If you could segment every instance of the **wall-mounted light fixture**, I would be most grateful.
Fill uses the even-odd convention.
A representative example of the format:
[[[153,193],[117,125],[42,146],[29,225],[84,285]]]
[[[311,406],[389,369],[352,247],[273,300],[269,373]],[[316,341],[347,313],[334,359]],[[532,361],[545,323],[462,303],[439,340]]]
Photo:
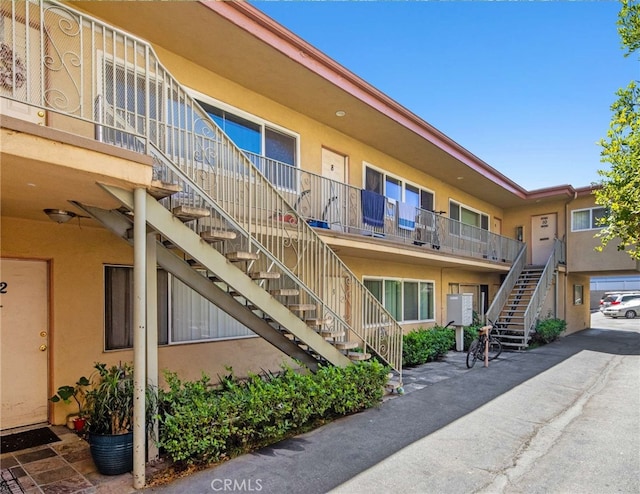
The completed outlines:
[[[65,223],[74,218],[78,216],[77,214],[70,211],[63,210],[59,209],[43,209],[44,213],[53,221],[60,223]]]

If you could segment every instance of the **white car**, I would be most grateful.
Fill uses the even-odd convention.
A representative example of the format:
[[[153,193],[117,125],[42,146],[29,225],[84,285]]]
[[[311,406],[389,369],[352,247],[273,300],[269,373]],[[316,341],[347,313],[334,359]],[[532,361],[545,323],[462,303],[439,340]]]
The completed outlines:
[[[640,292],[624,292],[622,293],[609,294],[600,301],[600,305],[599,309],[603,314],[606,308],[630,301],[634,299],[640,299]]]
[[[614,318],[620,317],[624,317],[628,319],[632,319],[640,315],[640,298],[637,298],[630,300],[606,307],[602,312],[606,316]]]

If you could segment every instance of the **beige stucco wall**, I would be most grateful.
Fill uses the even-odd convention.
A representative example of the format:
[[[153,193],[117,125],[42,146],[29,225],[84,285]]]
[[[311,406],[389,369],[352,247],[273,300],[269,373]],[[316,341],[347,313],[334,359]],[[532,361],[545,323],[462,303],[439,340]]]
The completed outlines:
[[[365,162],[412,183],[433,191],[435,195],[435,210],[449,211],[449,198],[493,217],[503,218],[503,210],[483,199],[469,195],[452,186],[434,178],[423,172],[411,167],[372,147],[368,146],[306,116],[247,89],[233,82],[175,55],[160,47],[154,47],[159,57],[171,73],[187,87],[288,130],[300,136],[300,167],[321,175],[322,153],[323,147],[348,157],[348,183],[357,187],[362,187]]]
[[[51,277],[50,282],[50,372],[49,385],[50,395],[62,384],[72,384],[82,375],[88,375],[97,360],[109,364],[133,360],[133,352],[129,350],[105,352],[103,348],[104,334],[104,264],[132,264],[132,248],[127,244],[104,229],[84,226],[80,227],[74,222],[60,225],[49,221],[31,221],[2,217],[2,237],[1,256],[49,261]],[[250,372],[260,373],[262,369],[278,370],[287,357],[262,339],[257,338],[161,347],[159,351],[159,368],[178,372],[184,379],[197,379],[203,371],[215,378],[228,373],[225,366],[231,366],[237,375],[242,376]],[[52,423],[63,423],[68,412],[73,411],[73,407],[66,409],[61,404],[50,407]]]
[[[588,328],[590,325],[590,302],[589,293],[590,281],[589,276],[579,274],[571,273],[566,274],[560,273],[560,282],[562,286],[559,292],[561,301],[565,305],[559,308],[558,317],[565,320],[567,324],[566,335]],[[574,286],[581,285],[583,289],[583,296],[582,303],[574,303]]]
[[[600,239],[596,236],[600,229],[571,232],[571,211],[596,207],[594,196],[590,195],[577,197],[569,206],[569,212],[567,242],[567,253],[568,269],[573,272],[579,272],[590,273],[594,275],[623,270],[631,272],[640,270],[640,265],[629,256],[626,252],[617,250],[617,244],[614,240],[600,251],[595,249],[602,246]]]

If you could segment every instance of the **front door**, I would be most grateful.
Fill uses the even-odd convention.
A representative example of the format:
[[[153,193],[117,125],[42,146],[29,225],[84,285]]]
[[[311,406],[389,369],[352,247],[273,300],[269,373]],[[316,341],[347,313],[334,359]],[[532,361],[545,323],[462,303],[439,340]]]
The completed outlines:
[[[347,157],[343,155],[327,149],[323,147],[322,152],[322,176],[328,180],[323,182],[322,201],[322,218],[328,223],[330,227],[339,229],[346,224],[346,219],[343,214],[346,214],[346,200],[347,196],[345,187],[340,184],[346,184],[346,179]]]
[[[544,265],[553,251],[555,239],[557,238],[557,216],[554,212],[550,214],[540,215],[532,217],[532,265]]]
[[[48,263],[43,261],[0,259],[0,329],[1,333],[0,388],[1,401],[0,420],[0,429],[5,429],[45,422],[47,421],[48,401],[47,390],[48,376]]]

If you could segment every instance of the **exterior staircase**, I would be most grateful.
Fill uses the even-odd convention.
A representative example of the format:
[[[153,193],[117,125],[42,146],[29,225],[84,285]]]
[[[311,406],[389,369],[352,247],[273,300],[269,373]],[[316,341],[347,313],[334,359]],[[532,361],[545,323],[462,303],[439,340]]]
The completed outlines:
[[[527,347],[530,336],[529,331],[525,331],[525,314],[532,300],[533,295],[540,280],[545,266],[527,266],[520,274],[511,292],[494,325],[496,333],[505,349],[515,349],[520,350]]]
[[[147,187],[143,210],[135,208],[135,191],[101,183],[102,188],[118,200],[122,207],[109,211],[75,202],[125,241],[132,243],[132,216],[144,215],[148,230],[147,245],[153,237],[155,262],[273,345],[313,369],[324,363],[342,366],[374,355],[393,369],[398,383],[402,380],[402,328],[295,209],[285,197],[213,121],[186,89],[166,70],[150,44],[69,6],[52,0],[33,2],[11,1],[5,39],[14,62],[24,68],[24,91],[15,84],[3,88],[3,97],[92,126],[95,140],[151,156],[153,163],[153,180]],[[301,183],[287,183],[287,197],[301,193]],[[84,67],[95,67],[89,77]]]
[[[520,350],[526,349],[531,338],[531,334],[535,329],[540,312],[553,285],[558,266],[564,261],[564,245],[560,240],[556,239],[552,250],[544,266],[533,266],[524,264],[527,254],[526,245],[522,248],[486,313],[487,323],[494,325],[494,334],[501,342],[505,349]]]

